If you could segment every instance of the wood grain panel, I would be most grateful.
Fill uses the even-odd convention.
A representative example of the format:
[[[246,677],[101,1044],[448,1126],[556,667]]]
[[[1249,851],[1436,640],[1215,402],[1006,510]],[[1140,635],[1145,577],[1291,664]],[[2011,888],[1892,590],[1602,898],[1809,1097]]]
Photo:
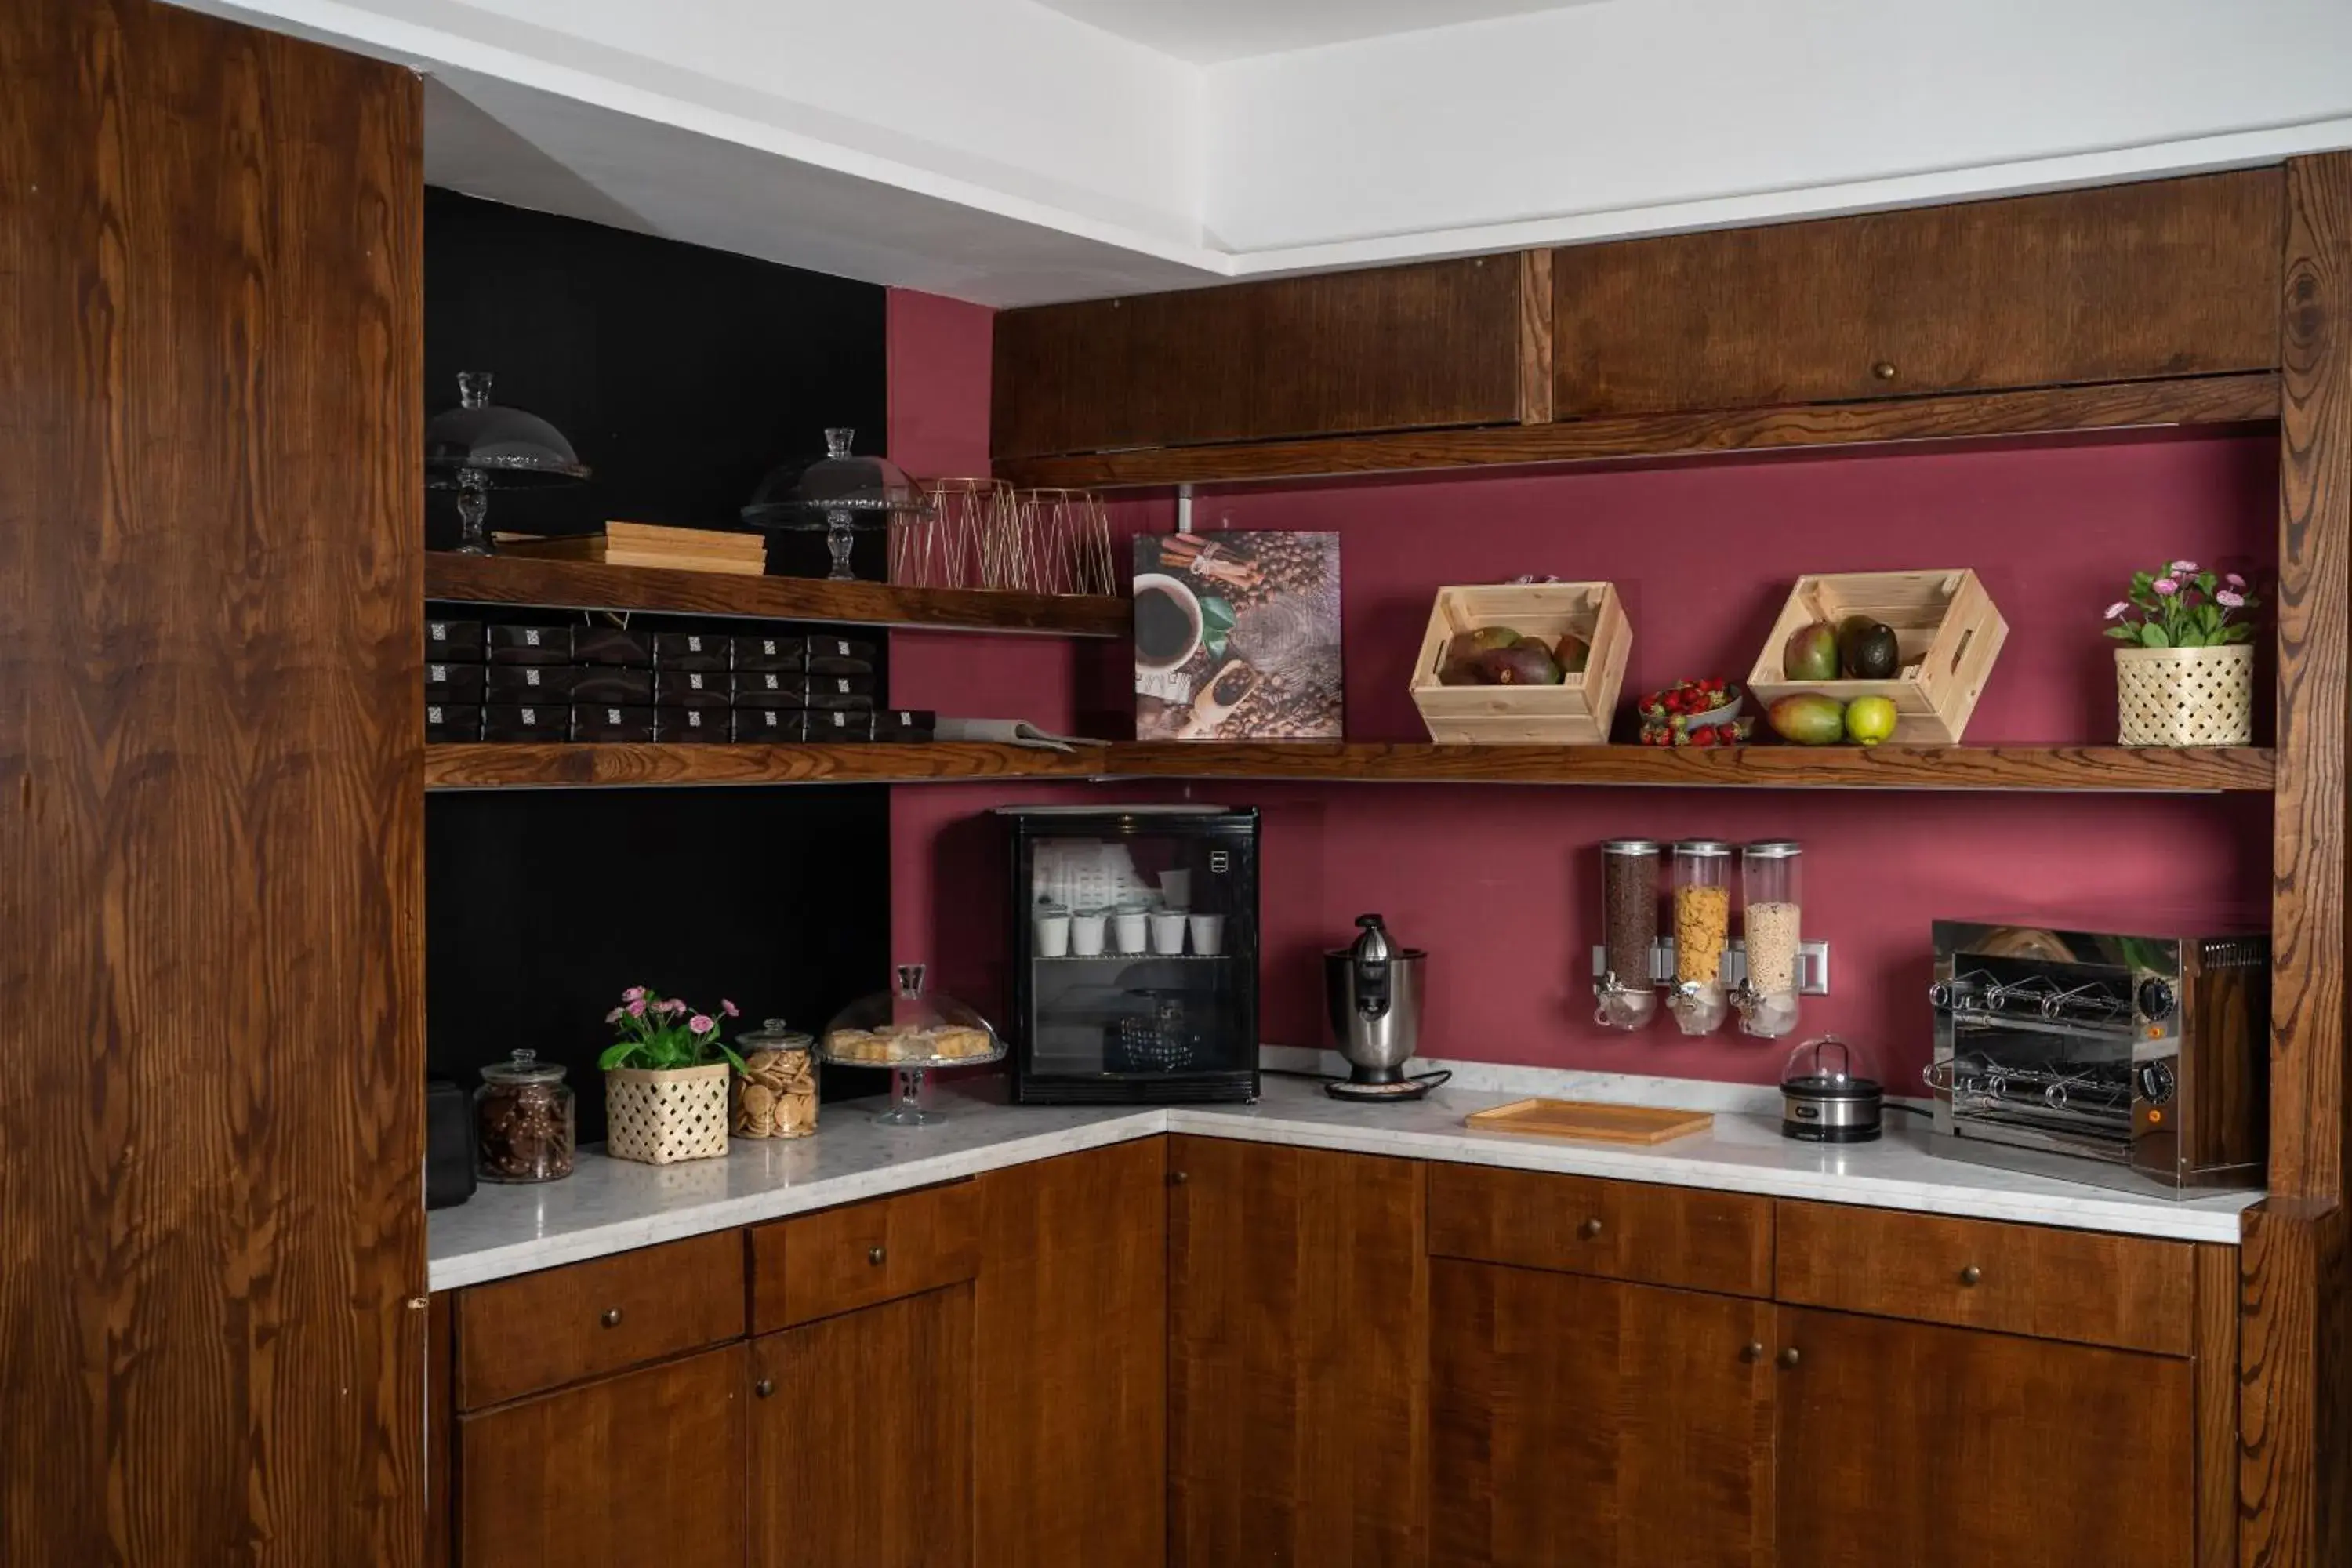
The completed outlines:
[[[2195,1304],[2193,1248],[2190,1245],[2126,1236],[1783,1200],[1778,1204],[1776,1296],[1784,1301],[2182,1356],[2189,1355]]]
[[[1422,1563],[1426,1558],[1429,1303],[1422,1166],[1402,1160],[1181,1136],[1170,1140],[1169,1458],[1169,1563],[1176,1568],[1234,1568],[1254,1563],[1331,1568]]]
[[[1349,437],[999,460],[995,476],[1021,485],[1113,489],[1214,482],[1310,479],[1343,475],[1496,466],[1652,462],[1811,448],[2029,437],[2185,426],[2253,426],[2278,418],[2278,376],[2265,373],[1857,403],[1586,418],[1554,424]]]
[[[1433,1457],[1431,1561],[1444,1568],[1544,1568],[1574,1562],[1621,1568],[1768,1568],[1773,1560],[1773,1310],[1768,1303],[1442,1258],[1432,1266]]]
[[[1553,381],[1554,313],[1550,250],[1539,248],[1520,253],[1520,315],[1519,325],[1520,380],[1518,418],[1521,425],[1542,425],[1553,419]]]
[[[1432,1163],[1428,1175],[1428,1246],[1433,1255],[1766,1298],[1772,1292],[1773,1201],[1752,1195],[1461,1164]]]
[[[468,1568],[742,1568],[745,1562],[746,1346],[740,1342],[459,1419],[460,1563]]]
[[[2200,1243],[2195,1253],[2195,1311],[2192,1353],[2195,1373],[2196,1568],[2238,1568],[2238,1402],[2240,1267],[2239,1247]]]
[[[1566,248],[1554,252],[1556,417],[1664,412],[2241,372],[2274,367],[2281,181],[2277,168]]]
[[[2103,793],[2266,792],[2272,780],[2273,752],[2263,748],[2145,748],[2049,746],[1811,748],[1770,745],[1714,749],[1583,746],[1292,742],[1191,744],[1171,742],[1087,746],[1068,753],[1003,745],[437,745],[427,748],[427,787],[632,787],[687,784],[957,782],[975,779],[1200,777],[1318,780],[1327,782],[1943,790],[2021,789]]]
[[[1516,256],[1444,261],[1003,311],[994,321],[992,451],[1000,458],[1333,433],[1515,422],[1520,416],[1520,267]]]
[[[2273,1198],[2249,1211],[2243,1220],[2239,1336],[2239,1561],[2248,1568],[2296,1568],[2345,1562],[2352,1542],[2352,1485],[2345,1472],[2352,1463],[2352,1305],[2341,1284],[2352,1268],[2352,1230],[2344,1209],[2315,1199]]]
[[[420,901],[420,117],[418,83],[406,70],[141,0],[26,0],[0,8],[0,1562],[416,1565],[423,1553],[424,1246]]]
[[[751,1342],[754,1405],[750,1467],[751,1563],[768,1568],[968,1568],[972,1561],[973,1296],[968,1282],[758,1338]],[[721,1491],[736,1484],[730,1475],[712,1478]]]
[[[792,1217],[751,1230],[753,1331],[764,1332],[972,1279],[980,1258],[980,1205],[973,1184],[964,1181]]]
[[[1126,598],[919,587],[785,577],[754,577],[512,556],[478,557],[436,552],[425,555],[425,594],[429,599],[621,611],[660,611],[909,629],[981,630],[1108,637],[1127,636],[1131,612]]]
[[[726,1230],[473,1287],[457,1292],[456,1312],[458,1354],[456,1400],[459,1409],[470,1410],[736,1338],[746,1332],[744,1240],[741,1231]]]
[[[2000,1334],[1783,1307],[1780,1355],[1794,1352],[1797,1364],[1781,1366],[1778,1388],[1779,1561],[1805,1568],[2191,1568],[2194,1552],[2193,1373],[2187,1361]]]
[[[439,1291],[429,1297],[426,1352],[425,1505],[426,1535],[425,1559],[428,1568],[450,1568],[455,1562],[457,1418],[454,1403],[455,1354],[454,1333],[454,1291]]]
[[[1164,1561],[1167,1537],[1167,1194],[1164,1138],[1150,1139],[985,1173],[980,1181],[984,1240],[975,1298],[977,1337],[975,1562],[982,1568],[1066,1568]]]

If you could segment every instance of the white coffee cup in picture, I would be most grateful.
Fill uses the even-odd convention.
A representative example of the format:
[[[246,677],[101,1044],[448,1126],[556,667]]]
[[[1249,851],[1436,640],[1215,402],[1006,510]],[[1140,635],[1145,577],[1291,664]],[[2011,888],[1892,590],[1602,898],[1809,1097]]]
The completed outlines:
[[[1077,914],[1071,917],[1070,946],[1076,955],[1085,957],[1099,956],[1103,953],[1108,917],[1100,912]]]
[[[1223,931],[1225,917],[1220,914],[1192,914],[1188,917],[1192,951],[1199,955],[1211,956],[1221,953]]]
[[[1118,952],[1123,954],[1138,954],[1146,952],[1149,921],[1146,913],[1139,911],[1121,911],[1113,918],[1115,945]]]
[[[1138,668],[1149,671],[1171,671],[1184,664],[1200,646],[1202,633],[1202,610],[1194,590],[1177,577],[1159,573],[1145,573],[1133,578],[1133,629]]]
[[[1039,914],[1035,920],[1035,944],[1037,956],[1044,958],[1062,958],[1068,954],[1070,945],[1072,921],[1067,913]]]
[[[1188,917],[1181,912],[1160,912],[1149,915],[1151,952],[1161,956],[1177,956],[1183,952]]]
[[[1191,903],[1191,871],[1187,869],[1162,871],[1158,876],[1166,909],[1180,911],[1189,910]]]

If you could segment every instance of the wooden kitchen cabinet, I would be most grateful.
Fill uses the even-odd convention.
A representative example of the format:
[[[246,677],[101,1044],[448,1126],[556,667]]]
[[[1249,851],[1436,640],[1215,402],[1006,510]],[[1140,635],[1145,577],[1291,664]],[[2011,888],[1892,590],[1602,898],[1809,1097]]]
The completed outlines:
[[[2095,189],[1557,249],[1552,255],[1555,419],[1969,392],[2263,370],[2277,366],[2284,182],[2276,167]]]
[[[1426,1561],[1428,1281],[1423,1166],[1408,1161],[1202,1138],[1170,1139],[1168,1561],[1172,1568],[1417,1564]]]
[[[1566,1563],[1608,1563],[1613,1568],[1768,1568],[1773,1560],[1772,1306],[1767,1302],[1525,1268],[1438,1258],[1431,1279],[1432,1465],[1430,1562],[1444,1568],[1541,1568]]]
[[[457,1563],[464,1568],[636,1568],[657,1562],[668,1568],[743,1568],[746,1522],[741,1477],[746,1436],[745,1346],[740,1342],[464,1416],[457,1421]]]
[[[1782,1307],[1777,1370],[1779,1561],[1805,1568],[2076,1568],[2092,1563],[2148,1568],[2188,1568],[2196,1560],[2193,1365],[2189,1360],[1830,1311]]]

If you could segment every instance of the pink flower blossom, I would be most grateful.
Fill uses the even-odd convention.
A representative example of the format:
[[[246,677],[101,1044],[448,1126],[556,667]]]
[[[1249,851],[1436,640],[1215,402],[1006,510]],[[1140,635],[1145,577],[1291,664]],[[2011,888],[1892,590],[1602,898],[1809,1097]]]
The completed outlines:
[[[730,1000],[722,999],[721,1006],[723,1014],[730,1018],[735,1018],[740,1016],[740,1012],[736,1005]]]
[[[2191,561],[2181,560],[2170,563],[2167,569],[2168,574],[2176,575],[2193,574],[2199,570],[2197,563]]]
[[[605,1016],[605,1021],[609,1024],[616,1023],[625,1016],[623,1008],[615,1007]]]
[[[2155,592],[2161,596],[2172,596],[2179,591],[2179,585],[2176,580],[2170,577],[2157,579],[2152,585]]]
[[[696,1035],[711,1032],[716,1026],[714,1020],[706,1015],[697,1014],[688,1020],[688,1027]]]
[[[646,988],[641,985],[629,988],[622,994],[622,1001],[625,1003],[642,1002],[647,994]]]
[[[2226,574],[2225,581],[2230,588],[2242,592],[2247,587],[2247,581],[2241,575],[2233,572]]]
[[[688,1005],[678,998],[665,999],[660,1005],[661,1010],[667,1015],[675,1016],[688,1011]]]
[[[2122,616],[2130,607],[2128,601],[2120,601],[2112,605],[2105,610],[2104,617],[2108,620],[2116,620]]]
[[[641,995],[628,1003],[626,1010],[630,1016],[642,1018],[646,1012],[647,1005],[644,997]]]
[[[2226,607],[2232,609],[2242,607],[2245,602],[2244,596],[2241,594],[2226,588],[2217,592],[2214,596],[2217,602]]]

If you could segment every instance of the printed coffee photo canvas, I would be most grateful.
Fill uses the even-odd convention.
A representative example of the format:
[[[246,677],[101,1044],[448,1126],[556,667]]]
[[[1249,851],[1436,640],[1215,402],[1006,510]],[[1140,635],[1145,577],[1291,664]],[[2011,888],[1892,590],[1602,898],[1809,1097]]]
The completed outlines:
[[[1146,535],[1135,541],[1134,616],[1138,740],[1340,740],[1343,720],[1339,538],[1334,532],[1252,532]]]

